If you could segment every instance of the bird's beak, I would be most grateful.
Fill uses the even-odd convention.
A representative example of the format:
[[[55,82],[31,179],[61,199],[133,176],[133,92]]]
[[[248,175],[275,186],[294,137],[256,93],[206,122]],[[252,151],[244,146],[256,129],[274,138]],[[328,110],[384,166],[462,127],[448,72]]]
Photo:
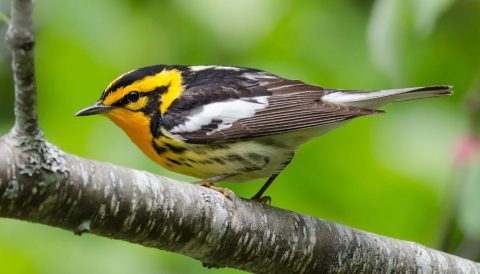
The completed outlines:
[[[93,105],[85,108],[76,113],[75,116],[85,116],[98,114],[106,112],[112,109],[112,108],[113,107],[104,105],[103,103],[99,101]]]

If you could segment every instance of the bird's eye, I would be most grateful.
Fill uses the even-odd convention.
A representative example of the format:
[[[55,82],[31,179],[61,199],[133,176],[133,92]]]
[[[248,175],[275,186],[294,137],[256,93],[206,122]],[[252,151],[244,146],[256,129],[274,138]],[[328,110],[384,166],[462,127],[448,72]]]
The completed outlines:
[[[133,91],[129,93],[128,92],[127,99],[130,102],[135,102],[139,100],[140,96],[140,95],[137,91]]]

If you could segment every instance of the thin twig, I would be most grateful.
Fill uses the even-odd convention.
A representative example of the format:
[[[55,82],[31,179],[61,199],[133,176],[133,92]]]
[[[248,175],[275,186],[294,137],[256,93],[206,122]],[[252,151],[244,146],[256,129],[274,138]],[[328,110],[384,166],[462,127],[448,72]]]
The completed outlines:
[[[33,0],[14,0],[12,4],[10,24],[6,35],[6,39],[12,50],[12,68],[14,73],[15,87],[15,115],[16,121],[14,129],[14,133],[24,136],[33,136],[38,137],[41,133],[38,124],[36,108],[36,93],[34,66],[34,36],[32,22]]]

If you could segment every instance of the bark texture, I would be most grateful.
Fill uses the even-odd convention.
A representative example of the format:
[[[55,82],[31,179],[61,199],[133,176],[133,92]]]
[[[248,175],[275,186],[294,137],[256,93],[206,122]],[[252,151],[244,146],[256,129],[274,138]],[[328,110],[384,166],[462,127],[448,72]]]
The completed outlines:
[[[258,273],[452,273],[480,273],[479,264],[428,248],[415,243],[397,240],[357,230],[326,221],[235,197],[231,200],[212,190],[139,171],[93,161],[64,153],[48,143],[40,147],[29,147],[26,153],[24,143],[8,137],[0,142],[0,153],[5,156],[0,161],[0,216],[36,222],[72,230],[78,233],[89,232],[111,238],[120,239],[148,246],[179,253],[196,258],[211,266],[222,267],[232,267]],[[47,155],[39,161],[32,161],[29,155],[33,152]]]
[[[86,232],[179,253],[196,258],[210,266],[236,268],[258,273],[480,273],[480,265],[474,262],[431,249],[415,243],[398,240],[357,230],[323,220],[235,197],[228,199],[219,193],[208,189],[139,171],[85,159],[65,153],[46,141],[38,127],[35,106],[35,88],[33,54],[34,39],[31,23],[32,0],[13,0],[12,19],[7,38],[12,48],[16,98],[15,110],[16,124],[10,133],[0,139],[0,217],[12,218],[45,224],[71,230],[78,234]]]
[[[16,0],[12,2],[11,17],[11,21],[6,35],[6,39],[12,50],[12,68],[14,73],[15,93],[15,118],[16,116],[15,130],[22,135],[36,136],[39,132],[36,108],[36,103],[34,63],[34,51],[33,51],[35,40],[32,25],[33,0]]]

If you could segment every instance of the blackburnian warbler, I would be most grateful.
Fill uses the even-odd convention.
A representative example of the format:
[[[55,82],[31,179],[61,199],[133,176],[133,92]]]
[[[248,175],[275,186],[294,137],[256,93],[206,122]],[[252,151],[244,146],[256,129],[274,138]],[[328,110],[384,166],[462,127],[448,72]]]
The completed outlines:
[[[356,117],[381,113],[377,108],[388,103],[451,94],[451,86],[437,86],[371,91],[327,89],[297,80],[289,80],[261,70],[226,66],[200,66],[156,65],[131,71],[120,76],[107,86],[97,103],[78,112],[77,116],[104,114],[125,131],[130,138],[148,157],[169,170],[199,178],[204,186],[214,187],[213,184],[220,181],[241,182],[259,178],[270,177],[252,199],[264,201],[270,198],[261,196],[279,174],[291,161],[297,148],[310,139],[335,128]],[[227,196],[229,191],[223,190]]]

